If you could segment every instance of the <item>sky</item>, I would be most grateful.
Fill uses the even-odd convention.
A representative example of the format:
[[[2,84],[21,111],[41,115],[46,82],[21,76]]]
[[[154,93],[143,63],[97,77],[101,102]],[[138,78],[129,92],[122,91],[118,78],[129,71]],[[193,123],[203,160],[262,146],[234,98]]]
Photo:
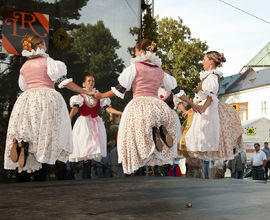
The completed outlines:
[[[227,76],[239,73],[242,67],[250,61],[266,44],[270,42],[270,24],[266,23],[225,4],[218,0],[154,0],[154,16],[159,15],[159,19],[166,17],[171,17],[175,19],[179,17],[183,20],[183,24],[187,26],[191,29],[191,37],[198,38],[202,41],[206,41],[209,48],[208,50],[215,50],[223,53],[227,61],[220,70]],[[270,22],[270,0],[223,0],[226,2]]]

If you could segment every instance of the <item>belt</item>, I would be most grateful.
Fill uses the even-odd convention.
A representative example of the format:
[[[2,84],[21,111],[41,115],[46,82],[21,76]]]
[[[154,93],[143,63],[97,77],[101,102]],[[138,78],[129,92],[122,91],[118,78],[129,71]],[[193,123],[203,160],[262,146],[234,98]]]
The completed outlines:
[[[263,166],[261,165],[259,166],[253,166],[253,168],[261,168]]]

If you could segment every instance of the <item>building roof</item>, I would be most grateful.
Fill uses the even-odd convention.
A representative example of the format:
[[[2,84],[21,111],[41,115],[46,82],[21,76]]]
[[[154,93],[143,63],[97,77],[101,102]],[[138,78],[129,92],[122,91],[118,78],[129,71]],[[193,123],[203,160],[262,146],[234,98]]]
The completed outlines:
[[[262,86],[270,85],[270,68],[269,68],[258,71],[253,71],[253,69],[248,69],[245,73],[241,74],[237,74],[232,76],[225,77],[221,80],[221,84],[220,88],[219,95],[223,95],[223,94],[235,92],[248,89],[255,88]]]
[[[252,60],[241,69],[240,73],[231,76],[225,77],[221,79],[220,86],[219,95],[223,95],[223,94],[235,92],[239,91],[258,87],[268,85],[270,85],[270,41]]]
[[[242,75],[240,74],[237,74],[233,75],[222,78],[220,82],[220,86],[219,95],[225,94],[227,89]]]
[[[247,69],[251,67],[270,67],[270,41],[261,51],[244,66],[243,67],[240,72],[244,72]]]

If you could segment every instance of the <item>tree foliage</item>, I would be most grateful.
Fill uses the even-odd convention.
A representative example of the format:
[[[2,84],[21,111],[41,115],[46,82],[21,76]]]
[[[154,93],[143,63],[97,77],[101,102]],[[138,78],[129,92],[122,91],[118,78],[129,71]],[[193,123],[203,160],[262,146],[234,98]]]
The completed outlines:
[[[158,37],[158,25],[157,21],[152,15],[152,6],[150,3],[149,5],[145,4],[143,8],[143,17],[142,19],[141,28],[136,27],[130,28],[130,33],[132,36],[137,35],[137,40],[143,39],[148,38],[146,39],[150,39],[155,42],[156,42]],[[127,49],[131,55],[134,56],[134,48],[136,47],[131,47]]]
[[[156,41],[158,37],[158,25],[157,21],[152,15],[152,5],[150,4],[151,5],[146,5],[145,13],[144,13],[142,22],[141,33],[141,39],[148,38],[146,39],[150,39],[156,42]]]
[[[185,90],[188,95],[193,95],[193,88],[195,88],[199,81],[199,72],[202,71],[202,66],[201,62],[203,58],[205,52],[208,48],[206,42],[203,42],[198,39],[192,38],[190,29],[184,25],[182,19],[178,18],[177,20],[170,18],[164,18],[158,21],[158,55],[161,57],[164,69],[171,69],[180,87]]]
[[[111,86],[114,86],[118,84],[117,78],[122,71],[124,67],[124,63],[122,59],[117,56],[116,50],[120,48],[118,40],[113,37],[109,29],[105,27],[102,21],[99,21],[95,24],[80,24],[79,28],[74,30],[70,32],[71,48],[70,53],[76,55],[73,61],[74,65],[79,65],[78,68],[82,71],[80,72],[74,70],[72,76],[75,82],[81,84],[85,75],[93,75],[95,78],[95,85],[97,89],[103,92],[111,90]],[[129,99],[121,100],[116,97],[112,98],[113,107],[118,109],[123,110]]]
[[[107,90],[113,85],[117,83],[118,73],[122,72],[124,65],[123,60],[119,58],[116,52],[120,47],[118,40],[113,37],[109,29],[105,27],[102,21],[98,21],[96,25],[86,24],[81,24],[79,28],[70,32],[72,42],[71,47],[72,47],[71,52],[75,53],[79,59],[74,63],[80,63],[83,67],[84,72],[90,74],[94,75],[96,79],[96,83],[97,87],[101,87],[102,89]]]

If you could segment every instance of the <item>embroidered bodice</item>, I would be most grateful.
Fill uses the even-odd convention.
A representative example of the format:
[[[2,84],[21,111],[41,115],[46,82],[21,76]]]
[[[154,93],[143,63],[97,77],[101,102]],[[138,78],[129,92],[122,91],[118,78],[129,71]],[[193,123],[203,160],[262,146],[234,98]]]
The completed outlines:
[[[54,83],[50,78],[47,73],[47,58],[45,57],[38,57],[40,58],[29,59],[29,60],[25,62],[20,71],[21,74],[24,78],[27,84],[28,89],[29,88],[33,88],[44,87],[54,88]]]
[[[164,73],[161,69],[156,66],[150,66],[146,64],[142,63],[137,63],[135,64],[136,68],[136,75],[132,84],[133,92],[133,97],[144,96],[153,96],[157,97],[158,95],[158,89],[163,81]]]

